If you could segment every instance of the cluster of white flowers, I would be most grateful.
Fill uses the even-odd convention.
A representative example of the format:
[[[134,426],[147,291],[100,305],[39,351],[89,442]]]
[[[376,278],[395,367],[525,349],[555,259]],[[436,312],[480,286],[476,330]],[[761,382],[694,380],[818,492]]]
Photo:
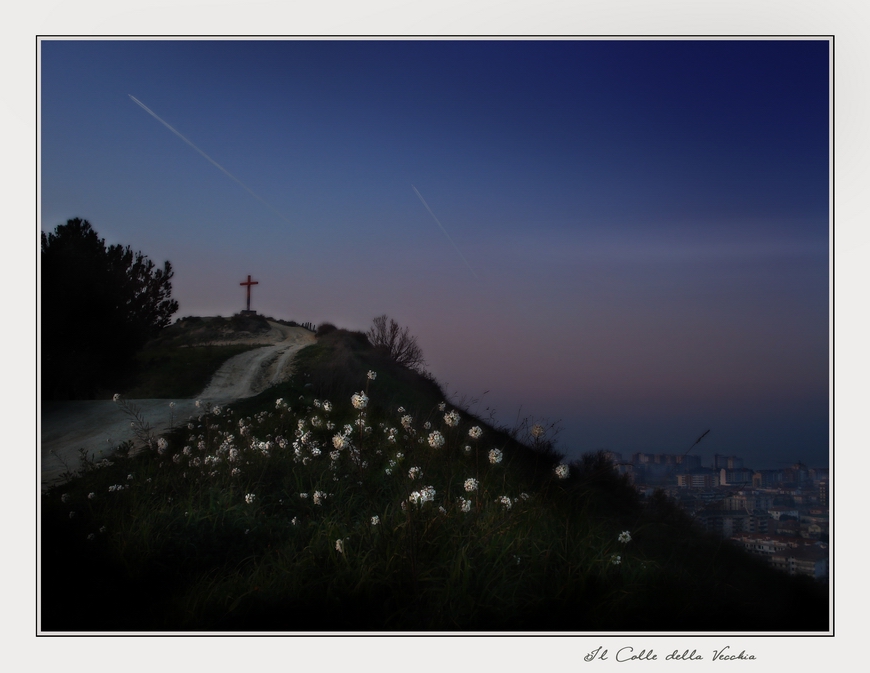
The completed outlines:
[[[472,450],[472,447],[469,445],[465,445],[464,450],[466,454],[470,454]]]
[[[363,392],[352,394],[351,400],[354,407],[359,410],[365,409],[369,400],[369,398]]]
[[[441,411],[445,411],[446,407],[446,403],[444,402],[443,402],[438,405],[438,409]]]
[[[472,501],[461,497],[459,498],[460,504],[460,508],[463,513],[467,513],[471,511]]]
[[[406,429],[410,429],[411,425],[413,422],[413,418],[409,415],[406,415],[402,416],[401,421],[402,426]]]
[[[614,554],[613,556],[612,554],[611,560],[612,564],[617,565],[621,564],[622,559],[620,555],[618,555]]]
[[[118,402],[120,399],[120,394],[117,394],[117,393],[113,395],[113,402]]]
[[[166,439],[160,436],[157,441],[157,449],[159,454],[162,455],[165,453],[168,448],[168,443]]]
[[[624,544],[630,542],[632,538],[629,531],[623,531],[618,537],[619,542]]]
[[[386,431],[388,435],[387,440],[392,443],[397,443],[398,431],[396,428],[387,428]]]
[[[313,494],[312,498],[315,505],[321,505],[323,501],[327,498],[327,493],[317,490]]]
[[[110,492],[114,492],[123,490],[130,487],[128,486],[130,485],[123,485],[117,484],[109,487],[108,490]]]
[[[454,427],[458,425],[460,419],[459,414],[454,410],[452,410],[444,416],[444,420],[446,424],[450,427]]]
[[[371,526],[375,526],[379,525],[380,521],[379,516],[376,515],[371,517]]]
[[[234,476],[238,476],[241,474],[241,470],[238,468],[233,468],[231,471],[231,476],[236,477]]]
[[[568,465],[563,464],[559,464],[555,469],[556,476],[560,479],[566,479],[569,475],[569,469]]]
[[[498,449],[491,449],[488,456],[491,464],[497,464],[501,462],[503,457],[502,451]]]
[[[332,406],[331,402],[327,401],[323,401],[322,406],[323,411],[327,413],[328,413],[332,410]]]
[[[368,380],[375,380],[377,375],[373,370],[369,370],[367,376]]]
[[[92,500],[96,498],[96,496],[94,492],[90,492],[87,497],[88,497],[88,499]]]
[[[414,504],[421,505],[427,502],[433,502],[436,492],[433,486],[428,486],[418,491],[412,492],[408,500]]]
[[[222,411],[221,407],[217,405],[212,409],[213,414],[217,416],[221,415]]]
[[[69,494],[65,493],[61,495],[61,502],[64,503],[68,503],[70,499],[70,498]]]
[[[254,493],[249,493],[245,495],[245,500],[246,504],[252,504],[255,500],[256,497]]]
[[[536,439],[537,439],[544,435],[544,427],[539,424],[534,424],[531,429],[531,435]]]
[[[433,431],[428,438],[428,442],[431,447],[436,448],[440,448],[445,444],[445,440],[442,434],[438,431]]]
[[[275,405],[276,409],[278,409],[285,408],[287,405],[283,398],[278,398],[276,401]]]
[[[512,502],[509,496],[504,495],[499,497],[496,501],[504,506],[508,511],[512,506]]]
[[[424,430],[430,430],[432,426],[430,422],[426,421],[423,426]]]
[[[408,472],[409,478],[413,480],[416,479],[421,478],[423,473],[420,467],[415,466],[410,468]]]
[[[335,543],[335,547],[336,551],[343,554],[344,552],[344,541],[341,539],[337,539]]]
[[[406,410],[405,409],[405,408],[401,406],[397,409],[397,413],[400,414],[404,414]]]
[[[479,426],[475,426],[470,429],[468,434],[472,439],[476,439],[480,438],[482,434],[482,430]]]
[[[467,478],[464,483],[464,487],[467,492],[472,492],[478,490],[479,483],[477,479],[471,478]]]
[[[333,438],[333,445],[337,450],[341,450],[346,448],[349,446],[349,442],[345,434],[336,434]]]

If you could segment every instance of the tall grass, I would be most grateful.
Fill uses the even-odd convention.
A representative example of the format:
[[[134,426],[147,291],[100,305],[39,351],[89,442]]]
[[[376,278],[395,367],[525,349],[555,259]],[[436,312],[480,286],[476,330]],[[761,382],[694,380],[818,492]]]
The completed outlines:
[[[299,356],[295,380],[228,408],[202,404],[199,413],[163,439],[157,449],[131,455],[122,450],[103,464],[86,463],[82,476],[45,494],[43,504],[43,629],[361,631],[601,630],[721,628],[743,615],[736,629],[789,627],[797,612],[780,615],[768,603],[821,605],[816,588],[785,581],[739,552],[692,531],[687,520],[662,503],[647,508],[600,454],[564,467],[544,436],[527,445],[446,402],[434,380],[409,376],[370,350],[356,336],[338,330]],[[825,616],[806,614],[801,625],[828,623]]]

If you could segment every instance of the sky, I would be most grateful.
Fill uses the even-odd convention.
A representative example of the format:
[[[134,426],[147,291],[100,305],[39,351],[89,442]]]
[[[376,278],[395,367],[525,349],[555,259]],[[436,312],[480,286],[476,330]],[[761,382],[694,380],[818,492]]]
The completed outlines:
[[[254,278],[251,309],[278,318],[365,330],[384,312],[416,334],[430,370],[452,396],[508,427],[521,418],[558,423],[557,448],[572,459],[590,451],[685,453],[705,429],[711,432],[692,450],[709,466],[715,453],[741,456],[754,469],[829,462],[830,188],[829,41],[807,40],[172,41],[43,40],[40,47],[40,223],[46,233],[75,216],[87,219],[108,244],[127,244],[159,263],[171,261],[179,316],[231,315],[245,308],[245,278]]]

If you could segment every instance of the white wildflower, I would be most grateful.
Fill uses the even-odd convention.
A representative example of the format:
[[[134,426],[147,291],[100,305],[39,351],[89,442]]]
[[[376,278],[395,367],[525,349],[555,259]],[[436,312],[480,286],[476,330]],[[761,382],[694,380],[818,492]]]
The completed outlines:
[[[369,370],[367,376],[368,380],[375,380],[377,375],[375,371]]]
[[[379,516],[376,515],[371,517],[371,526],[375,526],[379,525],[380,521]]]
[[[248,504],[252,504],[255,500],[256,496],[252,493],[249,493],[245,495],[245,502]]]
[[[539,424],[535,424],[531,429],[531,435],[536,439],[540,438],[545,432],[543,427]]]
[[[555,469],[555,473],[559,479],[566,479],[569,475],[569,469],[568,465],[563,464],[559,464]]]
[[[630,542],[632,538],[629,531],[623,531],[618,537],[619,542],[624,544]]]
[[[458,413],[454,409],[443,417],[446,424],[450,427],[455,427],[459,422],[460,418]]]
[[[482,434],[482,430],[479,426],[475,426],[470,429],[468,434],[472,439],[476,439],[480,438]]]
[[[351,400],[354,407],[359,410],[365,409],[369,400],[363,391],[352,395]]]
[[[113,402],[118,402],[120,399],[120,394],[117,394],[117,393],[113,395]]]
[[[473,478],[467,478],[464,483],[464,487],[467,492],[472,492],[478,490],[479,483],[477,479]]]
[[[414,480],[422,477],[423,473],[420,467],[415,466],[410,468],[408,472],[408,475],[410,479]]]
[[[459,497],[461,511],[464,513],[467,513],[471,511],[472,501],[469,499]]]
[[[443,446],[445,442],[443,435],[438,431],[433,431],[428,438],[429,445],[434,448],[439,448]]]
[[[502,451],[498,449],[492,449],[489,453],[489,460],[491,464],[497,464],[501,462],[503,457]]]
[[[439,412],[440,411],[444,411],[446,408],[446,404],[447,403],[443,402],[438,405]]]
[[[344,542],[342,539],[338,539],[335,543],[335,548],[338,552],[343,554],[344,552]]]
[[[612,564],[617,565],[621,564],[621,556],[619,555],[614,554],[611,558],[611,560]]]
[[[496,501],[504,506],[508,511],[512,506],[512,502],[509,496],[504,495],[499,497]]]

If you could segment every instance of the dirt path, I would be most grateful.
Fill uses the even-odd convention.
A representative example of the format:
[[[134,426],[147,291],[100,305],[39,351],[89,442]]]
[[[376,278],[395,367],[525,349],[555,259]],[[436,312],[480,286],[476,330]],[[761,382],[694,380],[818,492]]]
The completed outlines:
[[[203,391],[193,399],[151,399],[129,400],[129,404],[139,410],[146,423],[158,434],[168,431],[171,425],[188,422],[189,417],[201,413],[194,404],[197,399],[216,404],[225,404],[234,400],[253,396],[289,377],[294,355],[302,348],[315,342],[314,335],[306,329],[271,323],[272,330],[265,335],[257,337],[257,343],[268,342],[273,344],[239,354],[223,364]],[[41,405],[41,473],[43,486],[53,483],[70,468],[75,471],[79,464],[79,449],[84,448],[89,456],[98,460],[121,442],[135,439],[130,418],[111,400],[46,402]]]

